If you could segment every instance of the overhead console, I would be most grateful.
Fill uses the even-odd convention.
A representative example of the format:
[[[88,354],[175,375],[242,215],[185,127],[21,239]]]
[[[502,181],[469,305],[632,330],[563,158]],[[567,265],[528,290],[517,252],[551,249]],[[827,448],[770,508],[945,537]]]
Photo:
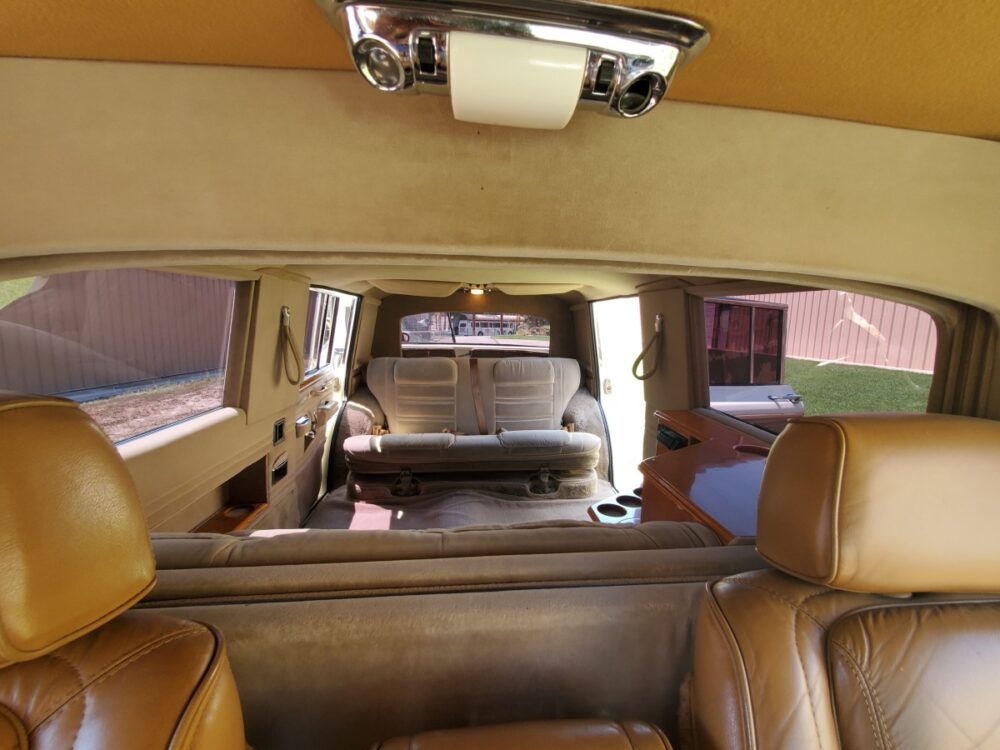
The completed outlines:
[[[702,25],[678,16],[570,0],[545,0],[538,2],[495,0],[462,0],[446,3],[420,1],[379,3],[356,0],[316,0],[331,21],[345,37],[357,69],[372,86],[386,92],[450,94],[456,119],[492,124],[549,129],[564,128],[579,105],[616,117],[633,118],[647,114],[662,100],[676,71],[708,43],[709,33]]]

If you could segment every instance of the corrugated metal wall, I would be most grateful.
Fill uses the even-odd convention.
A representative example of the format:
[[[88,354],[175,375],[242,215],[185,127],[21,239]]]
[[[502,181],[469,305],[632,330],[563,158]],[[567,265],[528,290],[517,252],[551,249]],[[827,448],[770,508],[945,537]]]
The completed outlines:
[[[0,390],[53,394],[215,370],[224,367],[235,288],[235,282],[173,273],[142,270],[113,270],[65,273],[36,279],[32,292],[0,309]]]
[[[791,357],[902,369],[923,372],[932,372],[937,343],[934,322],[927,313],[909,306],[873,297],[841,291],[820,291],[746,296],[741,298],[788,305],[786,329],[786,354]]]

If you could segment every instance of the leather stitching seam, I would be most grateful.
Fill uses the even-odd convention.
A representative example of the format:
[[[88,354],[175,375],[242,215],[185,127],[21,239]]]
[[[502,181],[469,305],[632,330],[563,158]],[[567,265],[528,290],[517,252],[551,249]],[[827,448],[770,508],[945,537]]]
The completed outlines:
[[[792,626],[796,658],[804,681],[804,689],[809,702],[810,713],[818,745],[822,747],[822,736],[820,731],[816,714],[816,708],[810,688],[810,682],[801,650],[798,623],[799,615],[803,614],[821,629],[825,633],[826,629],[807,613],[802,612],[798,607],[793,607]]]
[[[747,747],[756,748],[756,732],[750,707],[751,703],[750,686],[746,673],[746,667],[740,655],[740,649],[731,625],[726,619],[720,603],[714,594],[710,584],[706,588],[706,595],[709,599],[712,617],[710,621],[719,632],[722,640],[726,644],[728,656],[735,675],[739,675],[742,692],[739,709],[742,715],[741,722],[746,737]]]
[[[763,592],[784,603],[797,612],[800,612],[801,605],[806,601],[817,596],[823,595],[829,592],[825,590],[815,592],[799,602],[794,601],[768,588],[749,582],[738,576],[728,580],[733,581],[737,581],[740,585]],[[808,612],[804,610],[800,613],[811,621],[825,632],[827,627]]]
[[[859,664],[842,644],[833,641],[833,646],[842,653],[844,660],[857,680],[864,699],[867,716],[878,748],[886,748],[884,737],[885,733],[882,728],[884,724],[884,715],[879,705],[878,711],[879,717],[877,721],[875,716],[877,700],[871,685],[865,678]]]
[[[39,726],[50,719],[56,714],[83,694],[85,690],[97,686],[132,663],[162,646],[175,640],[202,632],[199,628],[193,628],[175,633],[148,644],[124,657],[105,671],[100,673],[96,678],[82,685],[79,689],[30,728],[32,732]]]
[[[178,725],[182,724],[191,710],[191,716],[188,733],[191,739],[189,743],[184,737],[180,738],[179,748],[198,746],[197,739],[199,732],[203,729],[202,718],[221,676],[221,642],[216,635],[216,648],[213,657],[198,683],[194,688],[191,699],[182,714]],[[180,725],[177,731],[181,729]]]

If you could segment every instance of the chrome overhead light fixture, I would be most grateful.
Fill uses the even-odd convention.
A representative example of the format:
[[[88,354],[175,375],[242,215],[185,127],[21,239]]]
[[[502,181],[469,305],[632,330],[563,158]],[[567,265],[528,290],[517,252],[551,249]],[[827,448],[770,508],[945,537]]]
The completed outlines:
[[[466,284],[460,288],[463,293],[470,294],[474,296],[481,296],[485,294],[490,294],[494,291],[489,285],[483,284]]]
[[[388,92],[450,94],[456,119],[523,127],[560,128],[566,125],[578,105],[630,120],[648,113],[662,100],[676,71],[709,42],[709,33],[702,25],[678,16],[574,0],[405,0],[383,3],[366,0],[316,0],[332,23],[344,36],[357,69],[374,88]]]

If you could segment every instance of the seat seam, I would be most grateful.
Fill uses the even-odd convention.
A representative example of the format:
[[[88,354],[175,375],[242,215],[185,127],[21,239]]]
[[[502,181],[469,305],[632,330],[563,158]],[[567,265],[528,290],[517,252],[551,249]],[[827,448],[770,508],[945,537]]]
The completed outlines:
[[[162,637],[121,658],[110,667],[106,667],[92,680],[81,685],[79,689],[65,699],[45,716],[32,726],[31,732],[33,732],[40,726],[91,688],[95,687],[122,670],[122,669],[155,650],[173,641],[202,632],[199,628],[191,628]]]
[[[742,714],[741,723],[747,745],[752,750],[757,749],[756,728],[751,709],[752,696],[745,663],[742,658],[738,641],[730,623],[726,617],[711,584],[707,584],[706,589],[711,617],[710,621],[718,631],[727,647],[726,649],[735,674],[739,677],[741,688],[740,710]]]
[[[825,589],[811,594],[800,602],[796,602],[768,588],[748,582],[744,579],[739,577],[735,577],[728,582],[737,584],[760,591],[784,603],[796,612],[800,611],[801,603],[809,600],[814,597],[828,593]],[[807,611],[802,610],[801,614],[810,620],[825,632],[827,627]]]
[[[848,666],[856,678],[861,689],[870,726],[877,744],[879,748],[886,749],[886,742],[885,719],[880,704],[872,686],[864,676],[860,666],[849,651],[841,644],[835,641],[830,641],[833,647],[840,651]],[[875,714],[878,713],[878,721]]]
[[[209,629],[212,634],[215,647],[213,657],[195,686],[185,708],[181,713],[174,734],[180,730],[188,711],[192,710],[189,734],[190,741],[185,737],[178,737],[180,750],[186,747],[195,747],[198,735],[203,727],[201,721],[213,691],[221,676],[222,646],[221,637],[213,630]],[[199,699],[199,691],[203,685],[204,690]]]
[[[822,747],[823,744],[816,714],[816,708],[810,688],[810,683],[809,678],[802,655],[800,644],[798,621],[801,610],[797,607],[793,607],[793,617],[792,626],[796,657],[804,682],[804,688],[810,707],[810,714],[818,745]],[[827,629],[821,625],[813,618],[807,614],[806,616],[821,628],[824,634]]]

